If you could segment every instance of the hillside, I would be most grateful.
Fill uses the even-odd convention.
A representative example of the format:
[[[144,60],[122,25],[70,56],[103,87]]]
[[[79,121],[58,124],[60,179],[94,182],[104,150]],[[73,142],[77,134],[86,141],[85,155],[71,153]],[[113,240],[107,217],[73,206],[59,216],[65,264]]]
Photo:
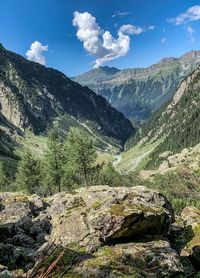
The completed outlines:
[[[139,68],[127,69],[119,71],[116,69],[110,68],[110,72],[107,67],[101,67],[76,77],[72,79],[81,84],[89,87],[98,94],[106,98],[118,111],[122,112],[125,116],[134,121],[142,121],[147,120],[154,111],[161,107],[163,103],[170,99],[181,82],[187,75],[193,71],[200,62],[200,51],[192,51],[178,58],[165,58],[153,65],[147,68]]]
[[[174,153],[180,152],[183,148],[193,147],[200,142],[200,67],[199,67],[183,81],[173,97],[161,109],[157,111],[149,121],[144,125],[127,145],[129,147],[136,144],[142,146],[154,143],[160,141],[161,142],[154,150],[151,154],[147,165],[152,166],[157,166],[162,161],[162,157],[160,154],[167,151]]]
[[[27,60],[21,56],[7,50],[0,44],[0,94],[1,132],[4,139],[5,134],[13,139],[12,133],[22,133],[26,130],[30,130],[35,134],[43,134],[52,126],[55,120],[60,124],[62,128],[77,125],[86,128],[88,132],[104,141],[105,141],[122,147],[128,137],[133,131],[131,123],[119,112],[112,108],[108,102],[102,97],[97,95],[86,87],[83,87],[77,83],[72,81],[62,73],[58,71]]]

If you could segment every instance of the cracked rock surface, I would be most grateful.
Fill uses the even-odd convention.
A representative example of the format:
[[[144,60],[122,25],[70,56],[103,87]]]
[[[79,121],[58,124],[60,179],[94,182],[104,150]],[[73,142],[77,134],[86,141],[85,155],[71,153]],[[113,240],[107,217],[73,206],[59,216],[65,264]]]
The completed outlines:
[[[142,186],[130,187],[91,186],[78,189],[70,193],[62,192],[43,199],[36,195],[28,196],[17,193],[0,193],[0,277],[27,277],[39,277],[37,273],[44,274],[53,263],[55,264],[49,277],[88,277],[114,277],[181,277],[187,269],[188,277],[193,277],[196,265],[192,266],[193,261],[198,263],[198,248],[194,248],[192,252],[185,253],[183,257],[187,260],[187,268],[182,262],[181,257],[187,245],[180,239],[188,225],[194,227],[197,220],[199,211],[189,208],[191,219],[185,209],[182,214],[184,224],[179,233],[173,240],[173,248],[171,242],[170,227],[179,225],[173,223],[175,219],[172,207],[168,200],[160,193]],[[179,246],[176,250],[174,246]]]

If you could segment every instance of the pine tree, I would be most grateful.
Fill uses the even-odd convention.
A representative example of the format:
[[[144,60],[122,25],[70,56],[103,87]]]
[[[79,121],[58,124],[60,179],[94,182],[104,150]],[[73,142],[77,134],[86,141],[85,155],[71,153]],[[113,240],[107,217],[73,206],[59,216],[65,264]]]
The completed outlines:
[[[93,142],[89,137],[86,132],[82,129],[71,129],[67,135],[67,139],[65,143],[65,154],[67,154],[66,161],[65,166],[64,164],[65,180],[67,176],[67,180],[68,179],[76,177],[76,179],[79,175],[79,180],[81,184],[83,179],[84,180],[84,184],[87,185],[89,181],[96,157],[96,153]]]
[[[16,176],[16,185],[18,190],[25,190],[27,193],[32,194],[36,193],[38,191],[40,179],[40,170],[39,163],[33,156],[29,151],[26,151],[23,156],[20,162],[19,163]]]
[[[4,191],[8,190],[8,188],[10,184],[10,182],[6,168],[5,162],[1,161],[0,162],[0,191]]]
[[[47,189],[46,190],[48,194],[51,194],[56,191],[60,192],[61,190],[62,169],[63,163],[63,148],[58,135],[56,131],[52,131],[49,135],[48,140],[48,145],[47,150],[44,156],[43,165],[43,187]]]

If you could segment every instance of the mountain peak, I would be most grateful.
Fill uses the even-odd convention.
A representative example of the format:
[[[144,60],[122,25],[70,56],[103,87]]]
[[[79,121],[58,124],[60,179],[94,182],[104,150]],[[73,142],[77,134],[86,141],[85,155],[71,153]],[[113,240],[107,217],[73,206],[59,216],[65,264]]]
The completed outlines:
[[[194,58],[192,59],[199,57],[200,57],[200,51],[194,50],[192,50],[186,53],[179,58],[184,59],[189,59]]]
[[[109,74],[114,74],[120,71],[120,70],[114,67],[104,66],[102,66],[98,68]]]
[[[159,64],[168,63],[173,62],[177,60],[177,58],[173,57],[165,57],[161,59],[158,63]]]

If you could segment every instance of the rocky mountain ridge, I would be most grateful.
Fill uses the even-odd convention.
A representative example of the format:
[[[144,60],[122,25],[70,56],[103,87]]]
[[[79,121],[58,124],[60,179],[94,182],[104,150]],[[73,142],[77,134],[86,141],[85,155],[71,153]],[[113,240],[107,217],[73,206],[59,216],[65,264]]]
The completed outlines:
[[[163,103],[170,99],[183,79],[196,68],[196,67],[200,62],[200,51],[191,51],[178,58],[165,58],[153,65],[146,68],[140,68],[120,70],[113,74],[107,74],[108,70],[103,67],[91,71],[76,77],[72,79],[83,85],[89,87],[98,94],[106,98],[112,105],[114,107],[130,119],[142,121],[147,120],[154,111],[161,107]]]
[[[0,44],[0,110],[1,116],[7,121],[7,129],[1,131],[3,137],[3,132],[12,134],[19,130],[23,132],[28,129],[37,134],[45,133],[53,124],[56,119],[65,115],[65,125],[76,125],[81,126],[85,125],[93,133],[97,136],[103,137],[103,139],[112,142],[112,139],[116,144],[123,145],[128,137],[133,131],[132,125],[121,113],[116,111],[105,99],[97,95],[89,89],[78,84],[72,81],[62,73],[58,71],[27,60],[21,56],[7,50]]]
[[[155,191],[142,186],[137,186],[129,188],[122,187],[94,186],[81,188],[72,193],[63,192],[44,199],[35,195],[29,196],[18,193],[0,193],[0,236],[1,240],[0,247],[0,277],[27,277],[27,272],[29,278],[36,277],[106,277],[114,278],[121,277],[153,278],[162,277],[194,277],[198,270],[200,261],[199,242],[200,211],[194,208],[185,208],[175,223],[174,213],[171,205],[163,195]]]

